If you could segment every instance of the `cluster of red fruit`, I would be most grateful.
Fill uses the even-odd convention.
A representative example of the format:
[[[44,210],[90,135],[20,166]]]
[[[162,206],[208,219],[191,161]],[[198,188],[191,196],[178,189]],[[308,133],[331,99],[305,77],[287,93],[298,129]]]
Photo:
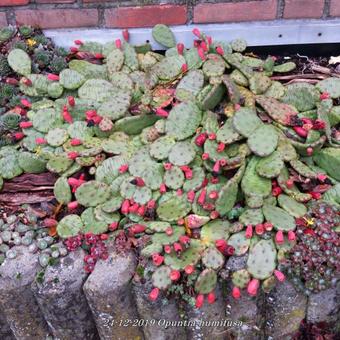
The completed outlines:
[[[96,235],[92,233],[87,233],[84,235],[79,235],[66,239],[64,243],[69,251],[74,251],[80,247],[81,247],[89,252],[84,258],[85,265],[84,267],[85,271],[89,273],[93,271],[96,263],[100,259],[106,260],[108,257],[108,251],[106,245],[104,241],[108,239],[108,235],[106,234]]]

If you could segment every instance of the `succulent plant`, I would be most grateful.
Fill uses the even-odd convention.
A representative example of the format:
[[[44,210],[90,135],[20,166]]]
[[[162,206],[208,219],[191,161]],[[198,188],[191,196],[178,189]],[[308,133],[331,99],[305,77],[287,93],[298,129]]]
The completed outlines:
[[[247,267],[231,274],[236,297],[245,288],[253,297],[261,283],[263,291],[268,292],[276,282],[285,279],[280,270],[285,257],[299,242],[295,233],[298,223],[307,214],[307,202],[319,199],[340,204],[337,182],[340,157],[336,136],[340,120],[331,100],[319,92],[328,90],[338,99],[336,79],[324,80],[317,85],[293,84],[286,86],[268,77],[274,72],[288,72],[296,66],[292,62],[277,66],[271,56],[265,60],[241,54],[248,47],[242,39],[229,43],[213,42],[203,33],[195,30],[197,46],[186,50],[182,44],[176,45],[171,29],[159,24],[153,30],[154,39],[168,48],[164,56],[147,48],[142,50],[120,40],[106,45],[90,42],[74,48],[68,65],[63,53],[45,60],[47,48],[36,50],[32,60],[40,58],[53,74],[35,74],[28,54],[21,50],[12,50],[8,57],[10,67],[21,76],[18,89],[25,95],[19,106],[29,109],[19,125],[23,132],[23,140],[13,147],[1,147],[0,152],[0,177],[7,180],[26,172],[38,173],[47,170],[60,176],[54,187],[55,197],[66,213],[57,225],[57,232],[71,251],[83,245],[87,249],[86,270],[92,271],[97,260],[107,257],[105,242],[109,232],[118,239],[134,239],[131,243],[139,245],[142,256],[154,263],[152,282],[156,291],[176,292],[188,298],[197,293],[197,306],[201,306],[205,294],[211,301],[219,277],[223,278],[223,267],[228,256],[248,254]]]

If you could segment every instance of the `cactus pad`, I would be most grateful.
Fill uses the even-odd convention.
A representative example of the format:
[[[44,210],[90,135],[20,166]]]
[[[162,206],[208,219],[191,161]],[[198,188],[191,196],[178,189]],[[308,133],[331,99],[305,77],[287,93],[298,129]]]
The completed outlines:
[[[184,197],[180,197],[174,196],[174,197],[160,204],[157,209],[157,214],[160,219],[164,221],[170,221],[168,222],[176,221],[181,218],[187,215],[191,208],[190,204],[187,201]]]
[[[200,294],[207,294],[211,292],[215,289],[217,282],[217,275],[215,271],[211,269],[206,269],[201,272],[201,273],[197,279],[196,283],[195,284],[195,291]]]
[[[240,215],[239,219],[239,223],[240,222],[244,225],[254,225],[263,223],[264,219],[263,212],[262,214],[262,209],[247,209]]]
[[[59,222],[57,226],[57,231],[58,235],[62,238],[66,238],[78,235],[81,231],[83,227],[83,224],[81,218],[77,215],[73,214],[65,216],[63,219],[62,218]]]
[[[233,118],[232,123],[233,121],[233,126],[237,132],[244,136],[245,137],[249,137],[258,127],[262,126],[262,123],[260,119],[259,119],[254,111],[248,108],[242,108],[236,112]]]
[[[298,202],[294,199],[291,197],[284,194],[280,194],[278,198],[278,203],[281,208],[282,208],[291,215],[296,218],[302,217],[307,213],[307,209],[304,204]]]
[[[160,44],[168,48],[175,47],[176,43],[174,35],[169,27],[163,24],[158,24],[153,27],[152,31],[152,35],[155,40]]]
[[[291,215],[281,208],[270,205],[264,205],[263,208],[263,213],[267,221],[272,223],[273,224],[275,229],[278,230],[288,231],[291,230],[295,230],[296,226],[295,224],[295,220]]]
[[[234,255],[237,256],[241,256],[245,254],[248,250],[250,245],[250,239],[246,238],[245,236],[245,232],[241,232],[231,235],[227,243],[235,249]]]
[[[256,169],[259,175],[266,178],[273,178],[277,177],[280,173],[284,165],[284,163],[281,157],[281,155],[279,151],[275,151],[270,155],[264,158],[261,158],[256,167]]]
[[[250,274],[255,278],[263,280],[271,276],[276,266],[276,250],[274,245],[271,240],[262,240],[257,242],[254,247],[250,251],[249,256],[247,262],[247,269]]]
[[[202,255],[202,262],[205,267],[210,268],[216,270],[221,269],[224,264],[225,260],[223,255],[214,247],[210,247],[205,250]]]
[[[8,55],[8,63],[13,70],[17,73],[21,75],[28,76],[31,72],[31,60],[29,56],[26,52],[21,49],[12,49]]]
[[[264,157],[268,156],[274,152],[277,146],[278,142],[278,135],[274,127],[267,125],[262,125],[256,129],[249,137],[247,142],[250,149],[254,154],[259,156]]]
[[[152,282],[153,286],[162,290],[165,290],[171,286],[172,282],[170,278],[171,269],[167,266],[162,266],[158,268],[157,268],[153,274],[152,277]]]
[[[196,153],[195,152],[194,146],[187,141],[183,141],[175,144],[171,149],[168,157],[170,162],[175,165],[180,166],[186,165],[192,162],[194,158]]]
[[[232,281],[235,286],[241,288],[239,289],[243,289],[246,288],[250,280],[250,276],[249,272],[245,269],[241,269],[237,271],[235,271],[232,275]]]
[[[105,202],[109,198],[110,192],[108,186],[104,183],[92,180],[83,184],[76,190],[75,195],[78,202],[82,205],[86,207],[92,207]]]
[[[331,98],[337,99],[336,98],[340,97],[340,79],[335,78],[331,77],[323,80],[316,84],[316,88],[321,92],[326,92],[330,94]]]

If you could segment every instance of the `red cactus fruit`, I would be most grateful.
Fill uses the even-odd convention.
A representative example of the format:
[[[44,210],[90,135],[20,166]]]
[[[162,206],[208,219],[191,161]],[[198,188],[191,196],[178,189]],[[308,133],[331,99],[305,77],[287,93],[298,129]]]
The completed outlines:
[[[253,233],[253,229],[252,225],[247,225],[245,235],[246,238],[250,239],[252,237]]]
[[[75,151],[71,151],[67,153],[67,157],[72,160],[76,159],[79,155],[79,153]]]
[[[25,99],[21,99],[20,101],[23,106],[29,108],[32,106],[31,102],[29,100]]]
[[[219,216],[219,212],[215,210],[210,213],[210,218],[213,220],[218,218]]]
[[[216,300],[216,297],[214,292],[210,292],[207,297],[207,300],[209,304],[213,304]]]
[[[79,40],[74,40],[74,44],[77,45],[83,45],[83,41]]]
[[[69,202],[68,205],[67,204],[69,210],[73,210],[77,208],[79,205],[80,204],[76,201],[71,201],[73,202]]]
[[[160,290],[158,289],[160,288],[153,288],[149,295],[149,299],[152,301],[156,301],[159,295]]]
[[[150,200],[147,204],[147,208],[150,209],[154,209],[156,205],[156,201],[154,200]]]
[[[296,238],[295,232],[291,230],[289,231],[288,232],[288,240],[290,241],[294,241]]]
[[[306,150],[308,156],[309,156],[313,155],[313,151],[314,151],[312,147],[308,147]]]
[[[169,227],[167,227],[165,231],[165,233],[169,236],[171,236],[173,234],[173,230],[171,226]]]
[[[120,166],[119,169],[119,173],[123,173],[127,172],[129,167],[128,164],[124,164]]]
[[[252,296],[256,296],[259,286],[259,280],[255,279],[253,279],[248,283],[247,290],[248,294]]]
[[[179,55],[183,55],[184,49],[184,45],[183,43],[179,43],[175,46],[177,47],[177,51]]]
[[[190,265],[187,265],[184,269],[184,270],[187,275],[191,275],[194,271],[195,270],[194,266]]]
[[[182,73],[184,73],[188,71],[188,66],[185,62],[183,65],[182,63],[181,69]]]
[[[217,173],[216,174],[220,172],[220,162],[221,161],[217,160],[214,165],[213,168],[213,173]]]
[[[202,160],[208,160],[209,158],[209,154],[207,153],[203,153],[202,156]]]
[[[165,170],[170,170],[172,168],[172,164],[170,163],[164,163],[163,166]]]
[[[29,121],[27,122],[23,122],[19,123],[19,127],[23,129],[32,127],[33,125],[33,123]]]
[[[321,198],[321,193],[317,192],[310,192],[310,196],[311,195],[313,199],[318,200]]]
[[[177,242],[176,241],[173,245],[173,247],[176,253],[177,252],[181,252],[183,249],[181,244]]]
[[[145,231],[146,227],[144,225],[138,224],[134,224],[133,226],[129,228],[129,234],[133,236],[137,234],[142,233]]]
[[[209,49],[205,41],[203,41],[200,43],[200,47],[204,50],[202,51],[207,52],[209,51]]]
[[[221,46],[217,46],[216,49],[217,54],[221,55],[222,57],[224,55],[224,51],[222,47]]]
[[[219,152],[219,153],[224,151],[226,145],[225,144],[221,142],[222,143],[219,143],[217,148],[217,152]]]
[[[285,275],[281,272],[278,270],[274,270],[274,274],[278,281],[282,282],[285,281]]]
[[[118,228],[119,224],[117,221],[116,222],[112,222],[109,226],[109,230],[112,231],[114,231]]]
[[[47,78],[52,81],[59,81],[59,76],[55,74],[51,74],[51,73],[47,75]]]
[[[167,254],[170,254],[172,250],[171,246],[169,245],[164,245],[163,250],[164,248],[164,252]]]
[[[287,189],[288,188],[292,188],[294,185],[294,180],[291,178],[289,178],[286,182]]]
[[[164,256],[161,255],[157,253],[156,253],[152,255],[153,264],[156,266],[160,266],[164,261]]]
[[[323,100],[330,99],[330,94],[327,92],[323,92],[320,96],[320,100]]]
[[[125,215],[129,213],[130,202],[127,198],[126,200],[124,200],[121,206],[121,213]]]
[[[234,299],[239,299],[241,296],[241,292],[239,288],[235,286],[234,288],[233,286],[232,295]]]
[[[204,300],[204,296],[203,294],[199,294],[198,296],[197,294],[196,300],[195,307],[199,309],[200,308],[203,306]]]
[[[52,218],[45,218],[43,222],[45,227],[49,228],[56,227],[58,223],[57,220],[56,220]]]
[[[75,107],[75,98],[73,96],[69,96],[67,97],[68,103],[69,105],[73,107],[74,105]]]
[[[70,47],[70,52],[72,53],[76,53],[80,50],[76,47],[72,47],[74,46]]]
[[[269,222],[266,222],[263,224],[266,231],[271,231],[273,228],[273,224]]]
[[[207,190],[204,188],[201,192],[198,197],[197,203],[200,205],[203,205],[205,202],[206,198]]]
[[[319,181],[323,182],[327,179],[327,175],[321,173],[317,175],[317,177]]]
[[[145,215],[145,211],[146,211],[145,205],[141,205],[137,210],[137,214],[142,217]]]
[[[200,133],[195,139],[195,144],[200,147],[203,146],[207,138],[207,135],[204,133]]]
[[[82,141],[80,139],[74,138],[72,140],[71,138],[70,144],[73,146],[77,146],[82,144]]]
[[[283,244],[284,242],[284,237],[283,232],[284,231],[281,230],[277,231],[277,232],[275,236],[275,242],[278,244]]]
[[[282,192],[282,189],[281,188],[277,186],[276,188],[275,186],[272,190],[272,195],[275,197],[279,196]]]
[[[293,128],[296,133],[300,136],[305,138],[306,136],[307,138],[308,133],[309,132],[302,127],[298,126],[294,126]]]
[[[211,140],[215,140],[216,138],[216,134],[214,133],[209,133],[208,135],[208,139]]]
[[[159,190],[161,194],[162,194],[166,193],[167,189],[166,190],[166,186],[163,182],[160,186],[160,189]]]
[[[115,40],[115,45],[117,49],[121,49],[122,45],[121,38],[120,40],[119,38]]]
[[[195,198],[195,192],[192,190],[188,192],[187,195],[187,200],[191,203],[193,203]]]
[[[125,28],[122,32],[122,35],[125,41],[128,42],[129,40],[129,31],[126,29]]]
[[[70,124],[73,123],[73,119],[70,113],[69,112],[64,110],[62,114],[64,121],[65,121]]]
[[[181,276],[180,271],[176,270],[172,270],[170,274],[170,277],[171,281],[177,281],[179,280]]]
[[[200,38],[201,37],[201,33],[199,29],[198,28],[194,28],[192,31],[192,32],[196,37]]]
[[[187,235],[183,235],[179,237],[179,239],[180,243],[184,245],[188,245],[190,242],[190,237],[186,236]]]
[[[258,235],[262,235],[264,233],[265,229],[263,224],[257,224],[255,227],[255,233]]]
[[[25,135],[23,134],[25,133],[19,132],[15,133],[13,134],[15,135],[13,135],[15,139],[16,140],[18,141],[24,138]]]
[[[156,115],[164,118],[167,118],[169,114],[167,111],[161,108],[157,108],[156,111]]]
[[[205,53],[203,49],[199,47],[198,50],[197,48],[198,54],[199,56],[202,61],[205,61],[206,57]]]
[[[45,138],[39,137],[35,139],[35,143],[39,145],[47,144],[47,142]]]

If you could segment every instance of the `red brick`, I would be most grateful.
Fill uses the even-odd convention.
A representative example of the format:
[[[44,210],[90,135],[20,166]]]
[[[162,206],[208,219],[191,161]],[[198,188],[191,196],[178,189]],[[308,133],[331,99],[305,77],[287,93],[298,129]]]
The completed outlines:
[[[306,18],[319,18],[322,16],[324,7],[324,0],[286,0],[284,10],[283,17],[287,19]]]
[[[170,25],[185,24],[187,19],[187,10],[186,6],[176,5],[157,5],[153,6],[133,7],[126,7],[106,9],[104,14],[105,18],[105,22],[107,27],[127,28],[132,27],[147,27],[152,26],[158,23],[161,23]]]
[[[228,22],[235,22],[259,20],[270,20],[275,19],[277,11],[277,0],[264,0],[262,1],[247,1],[235,3],[218,3],[214,4],[206,3],[197,5],[194,9],[194,14],[193,23],[205,23]]]
[[[334,17],[336,16],[340,16],[340,4],[339,0],[331,0],[330,7],[330,15]]]
[[[6,13],[1,12],[0,15],[0,27],[2,27],[7,26],[7,22]]]
[[[36,3],[41,4],[48,4],[59,3],[57,4],[64,3],[73,3],[77,0],[36,0]]]
[[[19,10],[15,11],[16,16],[16,20],[18,24],[28,24],[36,27],[47,28],[64,28],[71,27],[69,28],[80,27],[89,27],[98,25],[98,13],[97,9],[47,9],[45,10]]]
[[[29,0],[0,0],[0,6],[16,6],[27,5],[29,2]]]

